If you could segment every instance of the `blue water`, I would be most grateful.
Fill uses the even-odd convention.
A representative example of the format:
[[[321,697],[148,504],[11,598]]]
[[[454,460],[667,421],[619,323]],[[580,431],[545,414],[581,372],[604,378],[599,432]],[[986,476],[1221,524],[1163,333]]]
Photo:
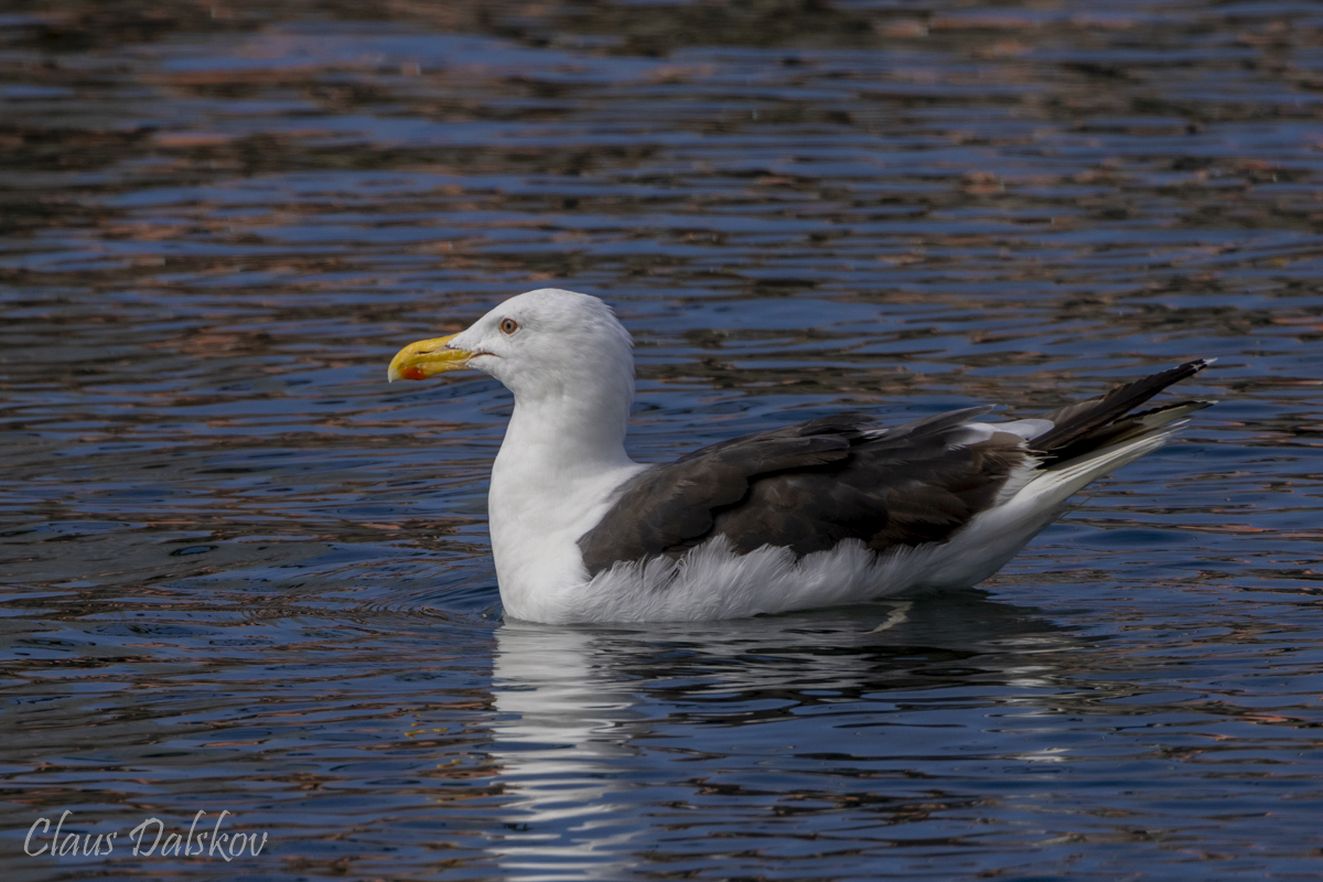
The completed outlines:
[[[1323,469],[1322,10],[1310,3],[916,4],[379,4],[18,3],[0,18],[0,864],[5,880],[140,879],[1318,879],[1323,798]],[[1188,390],[1220,401],[1172,444],[1096,487],[993,581],[959,595],[710,625],[565,629],[502,620],[485,527],[486,474],[510,407],[505,391],[479,376],[386,387],[385,364],[403,342],[459,328],[507,295],[552,283],[605,296],[637,336],[640,379],[631,450],[645,460],[830,409],[865,408],[893,420],[991,400],[1025,416],[1195,355],[1220,357]],[[231,833],[268,837],[257,856],[133,854],[132,829],[150,818],[182,836],[200,810]],[[65,810],[64,834],[118,834],[108,855],[37,855]]]

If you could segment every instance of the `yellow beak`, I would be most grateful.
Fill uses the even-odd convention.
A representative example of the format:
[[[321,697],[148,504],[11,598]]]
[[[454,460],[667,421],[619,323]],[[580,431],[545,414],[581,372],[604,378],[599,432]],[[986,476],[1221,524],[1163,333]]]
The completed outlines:
[[[465,367],[475,353],[464,350],[447,347],[456,334],[449,336],[422,340],[411,343],[400,350],[391,360],[388,371],[388,382],[403,379],[421,380],[431,376]]]

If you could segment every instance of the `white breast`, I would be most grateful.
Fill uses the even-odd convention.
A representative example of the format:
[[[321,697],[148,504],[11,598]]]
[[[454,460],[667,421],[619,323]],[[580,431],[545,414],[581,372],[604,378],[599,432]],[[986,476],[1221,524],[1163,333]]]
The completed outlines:
[[[489,495],[490,531],[502,603],[508,615],[534,622],[585,620],[569,613],[582,607],[582,593],[588,578],[576,540],[598,523],[610,505],[612,490],[647,466],[630,463],[612,468],[584,470],[565,468],[549,470],[534,468],[515,457],[503,462],[499,456],[493,470]]]

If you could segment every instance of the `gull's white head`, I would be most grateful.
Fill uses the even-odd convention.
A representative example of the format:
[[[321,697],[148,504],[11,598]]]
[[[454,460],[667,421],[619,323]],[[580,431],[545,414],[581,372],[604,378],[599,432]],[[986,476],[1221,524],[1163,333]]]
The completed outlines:
[[[518,402],[591,397],[593,392],[624,398],[626,407],[633,394],[632,339],[607,304],[594,296],[558,289],[533,290],[508,299],[458,334],[418,341],[403,348],[390,363],[387,379],[421,379],[468,366],[491,375],[514,393]]]

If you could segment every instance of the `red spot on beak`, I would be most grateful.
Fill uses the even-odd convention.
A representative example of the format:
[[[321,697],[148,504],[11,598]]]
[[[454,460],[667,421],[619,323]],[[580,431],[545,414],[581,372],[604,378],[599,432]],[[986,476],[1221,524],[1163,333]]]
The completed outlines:
[[[411,366],[401,372],[401,376],[406,379],[415,380],[422,380],[426,378],[425,374],[419,366]]]

